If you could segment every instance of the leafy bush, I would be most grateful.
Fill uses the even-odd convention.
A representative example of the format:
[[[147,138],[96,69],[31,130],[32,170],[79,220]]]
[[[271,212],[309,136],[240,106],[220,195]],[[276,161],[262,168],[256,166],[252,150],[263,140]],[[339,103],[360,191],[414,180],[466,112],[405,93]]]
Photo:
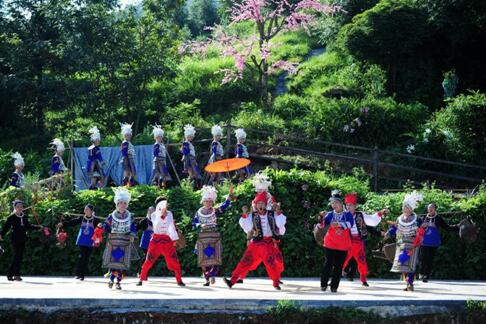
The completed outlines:
[[[309,98],[306,102],[290,96],[287,100],[298,108],[300,122],[294,124],[298,129],[292,130],[311,137],[343,143],[345,142],[357,145],[371,146],[377,145],[381,148],[395,145],[409,139],[407,133],[413,132],[427,117],[427,108],[419,103],[410,104],[397,103],[393,98],[368,98],[362,99],[344,98],[340,99],[324,98]],[[276,101],[277,111],[284,111],[280,102],[285,103],[287,99],[283,98]]]
[[[445,156],[450,159],[467,161],[477,164],[484,164],[483,158],[486,156],[486,131],[483,126],[486,122],[486,94],[477,92],[474,92],[467,95],[460,95],[448,101],[446,107],[436,112],[428,123],[422,128],[420,133],[416,135],[417,149],[421,155],[426,155],[441,158]]]

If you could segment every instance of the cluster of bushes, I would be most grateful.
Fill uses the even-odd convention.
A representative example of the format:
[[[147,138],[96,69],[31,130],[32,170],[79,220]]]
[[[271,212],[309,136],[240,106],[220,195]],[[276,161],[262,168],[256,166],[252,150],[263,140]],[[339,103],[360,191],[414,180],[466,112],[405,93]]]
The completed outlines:
[[[381,223],[382,230],[387,226],[384,221],[395,219],[399,214],[404,193],[378,195],[370,192],[367,180],[354,176],[339,177],[328,171],[313,172],[294,169],[289,171],[266,170],[273,183],[271,191],[282,204],[282,208],[287,217],[287,232],[281,244],[286,266],[284,276],[319,276],[324,256],[322,248],[317,246],[312,235],[312,229],[320,210],[328,209],[328,198],[332,189],[339,189],[345,192],[357,191],[366,211],[374,211],[388,206],[393,213]],[[180,187],[163,190],[148,186],[139,186],[130,188],[132,199],[129,208],[137,217],[145,217],[147,208],[152,205],[158,195],[167,195],[176,221],[187,239],[187,247],[179,251],[179,257],[185,275],[199,275],[196,258],[193,252],[198,233],[192,228],[191,220],[199,206],[200,193],[193,190],[189,184],[185,183]],[[102,190],[40,195],[33,197],[30,192],[11,188],[0,193],[0,202],[3,207],[0,211],[2,224],[8,214],[10,201],[16,198],[23,198],[28,206],[36,199],[35,208],[43,225],[53,228],[60,220],[60,215],[65,212],[81,213],[85,204],[90,203],[95,206],[96,216],[105,217],[114,209],[112,190],[108,188]],[[461,242],[456,234],[443,233],[443,246],[439,248],[434,277],[439,278],[485,279],[482,267],[486,261],[484,233],[476,243],[467,246]],[[69,236],[67,245],[63,250],[56,247],[54,239],[46,243],[39,242],[39,233],[33,232],[27,246],[27,255],[23,272],[27,274],[70,275],[73,271],[79,253],[75,243],[78,228],[73,228],[68,230]],[[238,224],[241,207],[250,203],[255,193],[249,180],[235,187],[237,199],[228,210],[218,220],[223,240],[223,267],[222,274],[229,274],[236,265],[246,247],[246,237]],[[459,210],[469,215],[481,226],[485,225],[486,190],[481,190],[476,196],[456,201],[451,194],[435,189],[423,189],[425,200],[417,209],[417,213],[423,213],[426,202],[435,201],[439,206],[439,211]],[[368,250],[368,260],[372,277],[394,277],[389,272],[390,265],[384,261],[375,259],[371,255],[371,250],[376,248],[378,243],[376,239],[372,239],[367,246]],[[102,247],[94,253],[91,265],[91,274],[100,275]],[[11,250],[6,239],[2,244],[7,251],[0,259],[0,271],[4,273],[11,259]],[[228,186],[221,186],[219,190],[218,201],[221,202],[228,191]],[[154,270],[153,275],[169,274],[163,265]],[[260,267],[254,274],[259,276],[265,275],[264,267]]]

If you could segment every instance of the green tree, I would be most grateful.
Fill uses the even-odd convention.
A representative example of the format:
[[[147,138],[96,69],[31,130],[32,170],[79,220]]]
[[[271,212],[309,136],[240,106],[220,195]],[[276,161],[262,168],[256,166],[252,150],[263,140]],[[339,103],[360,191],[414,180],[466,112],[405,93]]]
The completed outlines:
[[[188,8],[188,25],[190,29],[192,34],[196,36],[201,35],[205,33],[205,27],[211,27],[218,23],[219,23],[219,19],[216,6],[213,0],[192,0]]]

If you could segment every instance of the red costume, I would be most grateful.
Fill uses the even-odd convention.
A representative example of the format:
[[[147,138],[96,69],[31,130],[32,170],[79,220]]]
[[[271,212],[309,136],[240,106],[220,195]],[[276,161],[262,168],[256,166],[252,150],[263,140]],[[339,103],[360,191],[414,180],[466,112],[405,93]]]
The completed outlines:
[[[147,280],[148,274],[149,271],[160,256],[163,255],[168,269],[174,272],[177,282],[180,286],[184,286],[181,276],[181,269],[176,250],[173,242],[179,239],[175,226],[172,214],[169,210],[163,216],[159,210],[158,210],[150,216],[153,226],[153,234],[148,247],[146,259],[142,266],[140,277],[140,283]]]
[[[230,280],[225,278],[225,282],[231,287],[241,278],[244,278],[249,271],[256,269],[261,262],[263,262],[267,271],[268,275],[273,282],[273,286],[280,290],[279,283],[281,274],[284,269],[283,257],[280,250],[277,245],[279,237],[285,233],[285,227],[286,217],[282,214],[278,215],[274,215],[273,211],[269,211],[265,210],[264,213],[252,213],[248,215],[242,215],[239,223],[246,233],[252,233],[251,241],[241,260],[233,272]],[[268,202],[266,192],[258,193],[253,202],[256,206],[258,202],[264,202],[266,206]]]

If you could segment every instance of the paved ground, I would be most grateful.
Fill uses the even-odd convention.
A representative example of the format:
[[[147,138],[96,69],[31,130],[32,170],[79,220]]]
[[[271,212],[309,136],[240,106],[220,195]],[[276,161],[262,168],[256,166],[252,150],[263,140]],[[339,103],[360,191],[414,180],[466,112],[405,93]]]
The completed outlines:
[[[212,287],[203,287],[201,278],[184,278],[187,287],[178,287],[173,278],[152,278],[141,287],[136,286],[137,278],[128,278],[123,281],[121,291],[108,288],[106,278],[90,277],[83,282],[67,277],[24,277],[24,282],[8,282],[5,277],[0,277],[0,309],[19,307],[47,310],[80,307],[104,309],[117,308],[121,311],[138,310],[178,311],[185,312],[207,311],[260,312],[280,300],[293,300],[305,306],[345,306],[388,309],[387,312],[402,307],[410,309],[437,307],[444,309],[464,306],[467,300],[486,300],[486,282],[472,281],[432,281],[428,283],[417,282],[414,292],[403,292],[404,284],[398,280],[369,280],[370,287],[362,287],[359,282],[342,281],[338,293],[321,292],[318,278],[282,278],[284,284],[281,291],[274,290],[270,280],[262,278],[251,278],[229,290],[220,277]]]

